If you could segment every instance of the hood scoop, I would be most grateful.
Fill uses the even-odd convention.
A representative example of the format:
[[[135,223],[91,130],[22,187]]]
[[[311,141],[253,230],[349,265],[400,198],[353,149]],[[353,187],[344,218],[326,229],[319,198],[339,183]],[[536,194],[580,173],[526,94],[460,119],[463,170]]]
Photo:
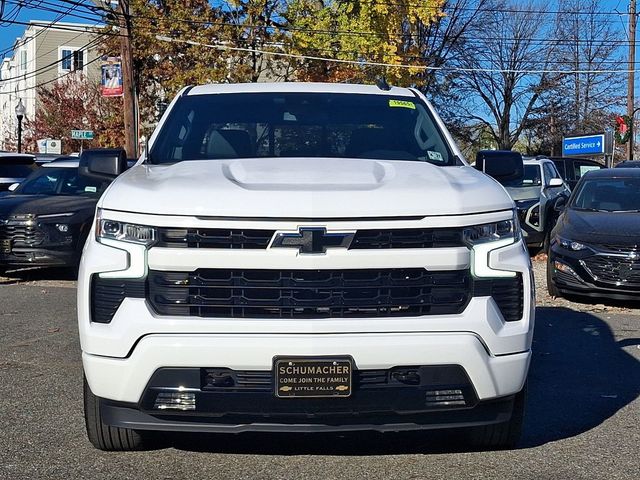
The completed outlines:
[[[286,190],[290,191],[327,190],[372,190],[378,188],[394,177],[395,171],[391,164],[377,161],[367,161],[352,159],[309,158],[280,158],[274,159],[238,160],[226,162],[223,167],[223,174],[228,180],[241,187],[248,190]]]

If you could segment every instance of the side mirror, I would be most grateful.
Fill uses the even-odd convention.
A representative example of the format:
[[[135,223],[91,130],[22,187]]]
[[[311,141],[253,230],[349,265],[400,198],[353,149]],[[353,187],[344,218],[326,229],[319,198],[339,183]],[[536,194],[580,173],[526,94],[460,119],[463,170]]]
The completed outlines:
[[[475,168],[494,178],[500,183],[521,180],[524,176],[524,169],[523,160],[521,154],[513,151],[484,150],[477,153],[476,158]]]
[[[548,188],[562,187],[564,184],[563,180],[559,178],[553,178],[549,180]]]
[[[8,187],[8,191],[12,192],[15,191],[20,184],[18,183],[13,183]]]
[[[560,196],[556,201],[554,205],[554,209],[557,213],[561,213],[565,210],[567,202],[567,198],[563,196]]]
[[[127,161],[126,152],[122,149],[91,149],[83,151],[80,157],[79,164],[79,169],[80,175],[91,178],[104,181],[111,181],[127,169]]]

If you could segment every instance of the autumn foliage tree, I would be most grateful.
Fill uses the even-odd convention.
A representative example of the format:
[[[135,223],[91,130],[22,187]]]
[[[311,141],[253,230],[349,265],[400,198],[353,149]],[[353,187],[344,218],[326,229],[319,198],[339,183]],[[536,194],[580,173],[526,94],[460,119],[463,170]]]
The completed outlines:
[[[420,46],[421,32],[442,15],[443,0],[426,0],[418,2],[413,0],[333,0],[324,2],[319,0],[294,0],[289,4],[285,15],[291,27],[290,37],[291,45],[289,52],[293,54],[329,58],[339,61],[331,62],[309,59],[298,62],[297,78],[304,80],[369,82],[383,75],[395,84],[405,85],[413,83],[413,78],[421,71],[422,61]],[[369,63],[387,64],[392,66],[376,66]],[[414,69],[399,66],[401,65],[415,65]]]
[[[30,151],[37,151],[37,140],[50,138],[62,140],[63,153],[79,152],[81,141],[71,139],[71,130],[93,130],[95,139],[84,142],[84,147],[120,147],[123,143],[122,98],[102,97],[99,84],[90,81],[83,76],[68,75],[51,84],[37,88],[39,106],[35,118],[27,121],[25,125],[25,144]]]

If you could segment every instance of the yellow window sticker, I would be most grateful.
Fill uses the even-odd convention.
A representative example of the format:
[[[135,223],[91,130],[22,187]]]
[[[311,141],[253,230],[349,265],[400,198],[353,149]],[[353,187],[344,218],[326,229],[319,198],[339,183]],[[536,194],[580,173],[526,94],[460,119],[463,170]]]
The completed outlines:
[[[389,102],[389,106],[392,107],[396,107],[412,109],[416,109],[416,107],[414,103],[410,101],[404,101],[400,100],[390,99]]]

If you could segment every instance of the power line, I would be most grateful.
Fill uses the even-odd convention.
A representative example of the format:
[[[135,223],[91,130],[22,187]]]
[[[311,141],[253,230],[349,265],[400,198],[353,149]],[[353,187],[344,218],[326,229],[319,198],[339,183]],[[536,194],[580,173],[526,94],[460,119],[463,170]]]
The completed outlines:
[[[188,40],[183,40],[160,35],[156,35],[156,40],[173,43],[180,43],[216,49],[276,56],[309,60],[348,64],[360,66],[370,65],[371,66],[395,68],[436,71],[445,71],[465,73],[481,72],[486,73],[542,74],[595,74],[622,73],[626,74],[636,70],[608,70],[604,69],[590,70],[539,69],[515,69],[481,68],[453,67],[401,64],[397,64],[359,60],[335,59],[333,58],[282,52],[275,52],[252,48],[236,47],[218,44],[218,45],[204,43]]]

